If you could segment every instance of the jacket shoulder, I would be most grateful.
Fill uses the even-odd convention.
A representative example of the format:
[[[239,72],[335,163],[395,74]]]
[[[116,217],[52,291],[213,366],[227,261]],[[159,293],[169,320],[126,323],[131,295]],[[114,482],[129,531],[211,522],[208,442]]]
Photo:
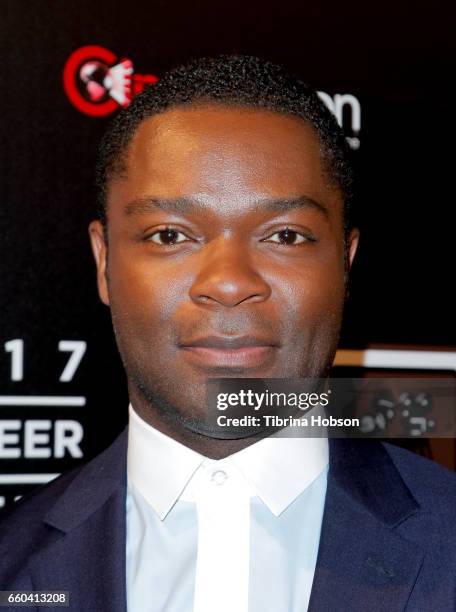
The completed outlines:
[[[29,529],[36,522],[40,521],[46,513],[52,506],[58,497],[63,494],[66,489],[83,468],[85,464],[64,473],[47,484],[39,486],[16,502],[2,515],[0,522],[0,543],[2,540],[3,532],[16,523],[23,523]]]
[[[383,444],[405,483],[423,510],[427,510],[433,513],[453,514],[456,506],[456,473],[427,458],[418,455],[412,452],[389,443]]]
[[[43,520],[56,501],[60,497],[81,471],[82,466],[60,476],[52,482],[40,487],[14,504],[0,522],[0,588],[9,584],[9,580],[26,566],[28,558],[46,541],[51,529],[47,527]]]
[[[20,500],[9,509],[0,522],[0,589],[6,585],[27,566],[28,559],[48,543],[56,534],[56,530],[45,521],[59,504],[63,503],[66,514],[79,511],[77,506],[83,507],[85,503],[84,496],[90,488],[95,496],[103,486],[103,480],[116,478],[121,475],[126,451],[126,430],[110,447],[85,464],[63,474],[49,483],[38,488],[30,494]]]

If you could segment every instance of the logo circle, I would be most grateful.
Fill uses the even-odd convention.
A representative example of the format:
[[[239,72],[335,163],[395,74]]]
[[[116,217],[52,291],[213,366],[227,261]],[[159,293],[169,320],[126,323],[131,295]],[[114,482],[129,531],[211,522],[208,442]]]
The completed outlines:
[[[72,53],[65,64],[63,71],[63,86],[66,94],[73,105],[81,112],[87,115],[95,117],[107,116],[115,111],[119,106],[115,100],[109,99],[99,103],[91,102],[85,99],[79,90],[77,83],[78,76],[81,66],[89,61],[100,61],[109,66],[114,64],[117,59],[116,55],[106,48],[96,45],[88,45],[78,49]]]

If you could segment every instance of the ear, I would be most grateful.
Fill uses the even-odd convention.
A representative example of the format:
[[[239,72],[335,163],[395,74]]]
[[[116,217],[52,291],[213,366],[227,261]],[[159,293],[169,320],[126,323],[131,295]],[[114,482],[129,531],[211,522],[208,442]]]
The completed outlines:
[[[352,265],[358,247],[360,234],[358,228],[353,228],[350,232],[347,240],[348,262],[348,269],[350,269]]]
[[[109,306],[109,297],[106,274],[107,256],[107,246],[105,239],[103,227],[100,221],[96,220],[91,222],[89,226],[89,232],[92,250],[97,268],[97,281],[99,297],[103,303]]]

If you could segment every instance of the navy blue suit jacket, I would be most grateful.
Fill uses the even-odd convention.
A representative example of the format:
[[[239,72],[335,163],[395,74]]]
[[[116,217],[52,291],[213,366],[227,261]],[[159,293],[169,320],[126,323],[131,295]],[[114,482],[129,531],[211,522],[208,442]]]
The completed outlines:
[[[330,440],[330,468],[319,552],[309,608],[313,612],[454,612],[456,608],[456,475],[432,462],[390,445],[373,440]],[[82,612],[122,612],[126,610],[125,555],[126,521],[126,457],[127,435],[125,430],[108,449],[83,467],[64,475],[40,490],[18,506],[10,516],[0,524],[0,590],[64,590],[70,592],[70,609]]]

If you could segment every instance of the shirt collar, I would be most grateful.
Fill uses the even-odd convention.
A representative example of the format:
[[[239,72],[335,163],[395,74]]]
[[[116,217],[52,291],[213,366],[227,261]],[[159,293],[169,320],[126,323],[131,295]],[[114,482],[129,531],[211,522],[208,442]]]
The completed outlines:
[[[234,466],[242,475],[251,490],[258,496],[274,515],[278,516],[307,488],[328,465],[328,440],[324,438],[289,437],[290,433],[286,427],[280,435],[263,439],[220,461]],[[130,403],[127,465],[128,481],[147,501],[162,521],[165,518],[184,490],[203,463],[217,464],[217,461],[211,460],[162,433],[144,421],[134,410]]]
[[[327,438],[315,438],[293,437],[290,428],[284,428],[279,436],[271,436],[256,443],[231,456],[231,460],[272,513],[278,516],[313,482],[328,465],[329,455]]]
[[[129,421],[127,463],[128,480],[150,504],[162,521],[165,518],[195,472],[204,461],[205,457],[159,431],[147,423],[138,415],[130,403],[129,410]]]

